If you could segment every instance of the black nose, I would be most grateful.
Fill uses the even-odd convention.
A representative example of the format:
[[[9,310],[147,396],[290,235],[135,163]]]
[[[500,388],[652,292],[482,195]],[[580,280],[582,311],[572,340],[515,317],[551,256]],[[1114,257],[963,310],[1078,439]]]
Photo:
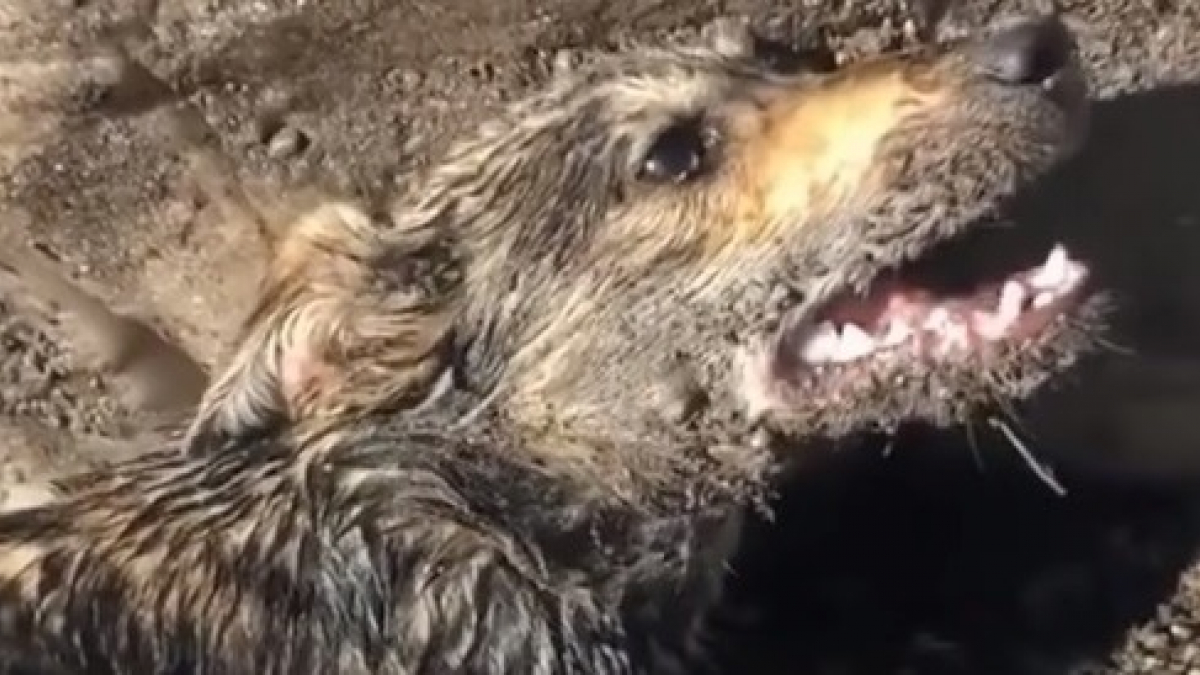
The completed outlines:
[[[1002,83],[1014,85],[1038,84],[1052,77],[1068,65],[1073,45],[1071,36],[1064,24],[1055,17],[1051,16],[1035,19],[1025,19],[993,34],[980,45],[977,54],[978,64],[988,76]]]

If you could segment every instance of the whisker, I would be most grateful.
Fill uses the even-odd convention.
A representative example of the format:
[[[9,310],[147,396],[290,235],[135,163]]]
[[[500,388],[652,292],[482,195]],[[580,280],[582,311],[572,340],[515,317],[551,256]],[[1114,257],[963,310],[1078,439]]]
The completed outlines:
[[[1004,420],[993,416],[988,419],[989,424],[1000,431],[1039,479],[1060,497],[1066,497],[1067,491],[1058,481],[1054,475],[1051,468],[1037,459],[1031,451]]]
[[[977,439],[975,432],[975,428],[973,424],[968,424],[965,429],[966,433],[968,446],[979,472],[984,473],[986,469],[981,451]]]

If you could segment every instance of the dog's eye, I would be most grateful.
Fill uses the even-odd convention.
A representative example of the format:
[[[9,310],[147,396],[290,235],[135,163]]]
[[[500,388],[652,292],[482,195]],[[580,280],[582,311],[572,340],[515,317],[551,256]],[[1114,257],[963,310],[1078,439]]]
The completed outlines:
[[[754,52],[756,57],[770,69],[778,73],[791,75],[808,74],[818,75],[832,73],[837,69],[837,60],[832,51],[825,47],[818,46],[794,44],[779,40],[755,36],[754,41]]]
[[[790,48],[785,45],[777,44],[763,48],[761,56],[770,68],[780,73],[793,75],[800,74],[811,74],[815,75],[833,73],[837,68],[837,61],[832,52],[822,49],[810,49]]]
[[[674,183],[684,182],[698,175],[705,165],[707,156],[715,142],[715,134],[698,122],[681,122],[671,126],[658,135],[642,158],[638,177],[651,182]]]

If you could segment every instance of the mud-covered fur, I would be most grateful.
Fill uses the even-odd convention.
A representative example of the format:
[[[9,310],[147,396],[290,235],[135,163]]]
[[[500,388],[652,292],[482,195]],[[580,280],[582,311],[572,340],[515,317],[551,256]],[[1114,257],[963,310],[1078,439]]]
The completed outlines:
[[[183,452],[167,450],[80,477],[60,502],[0,517],[0,668],[55,667],[70,672],[173,673],[679,673],[713,601],[745,507],[763,502],[782,452],[819,433],[841,434],[891,414],[945,420],[967,410],[924,391],[876,383],[853,409],[802,409],[776,426],[789,442],[756,444],[741,388],[743,347],[769,333],[784,309],[813,306],[838,286],[863,284],[871,273],[964,229],[1056,163],[1077,141],[1079,116],[1045,101],[1040,91],[997,84],[979,73],[969,44],[856,65],[837,75],[773,73],[751,54],[734,56],[701,47],[636,51],[566,76],[462,140],[426,174],[414,177],[387,216],[373,219],[350,204],[327,204],[300,221],[282,250],[237,355],[207,393]],[[1035,355],[992,365],[1019,376],[958,382],[961,372],[928,372],[931,384],[974,393],[973,404],[1022,396],[1058,364],[1040,363]]]

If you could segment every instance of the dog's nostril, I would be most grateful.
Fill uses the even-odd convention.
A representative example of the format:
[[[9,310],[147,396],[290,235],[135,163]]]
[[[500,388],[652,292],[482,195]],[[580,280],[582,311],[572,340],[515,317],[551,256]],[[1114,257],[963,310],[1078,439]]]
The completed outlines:
[[[1072,39],[1066,27],[1055,16],[1022,21],[993,35],[981,45],[977,56],[980,66],[989,77],[1006,84],[1017,85],[1037,84],[1051,78],[1068,64],[1072,47]]]

